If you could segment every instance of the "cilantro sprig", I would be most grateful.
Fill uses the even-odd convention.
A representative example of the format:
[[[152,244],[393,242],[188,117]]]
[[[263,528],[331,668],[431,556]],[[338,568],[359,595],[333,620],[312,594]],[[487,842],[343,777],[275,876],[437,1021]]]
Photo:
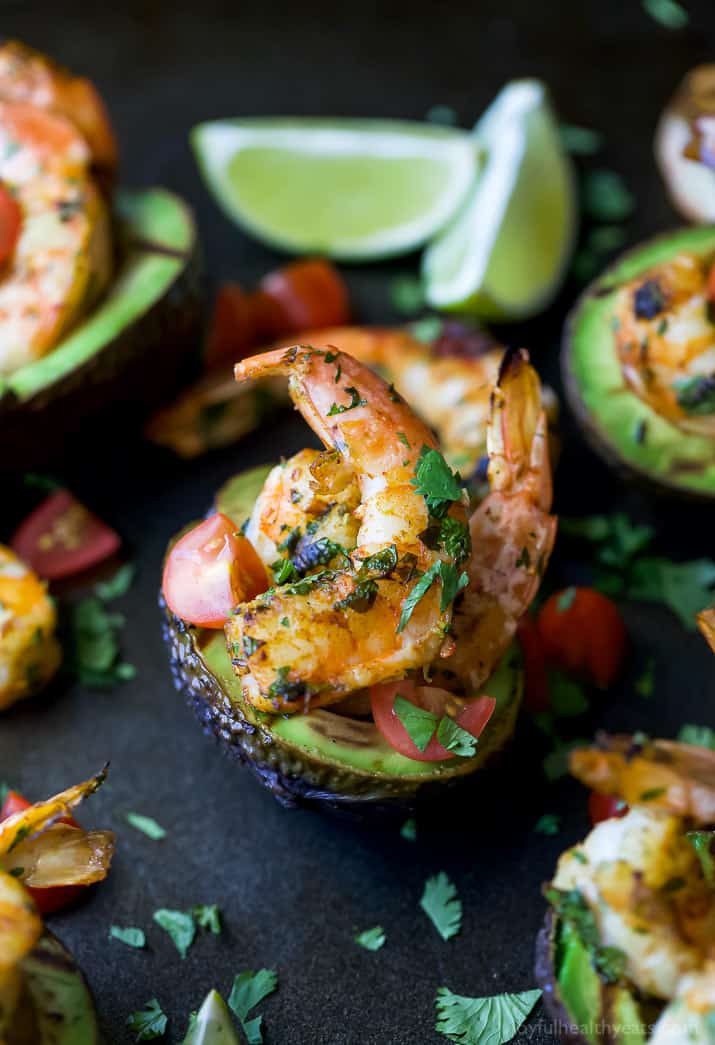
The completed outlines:
[[[168,1018],[164,1013],[157,999],[153,998],[146,1002],[143,1008],[131,1014],[126,1021],[128,1027],[135,1036],[136,1042],[146,1041],[158,1038],[164,1035],[168,1022]]]
[[[443,940],[447,941],[460,932],[462,915],[462,905],[455,887],[444,871],[440,871],[436,876],[428,878],[425,884],[420,906],[428,917]]]
[[[512,1040],[541,997],[541,990],[537,989],[516,993],[505,993],[493,996],[481,997],[459,996],[446,987],[438,988],[435,1004],[437,1015],[436,1030],[456,1045],[504,1045]]]
[[[424,497],[429,514],[435,518],[442,518],[447,512],[453,502],[461,500],[462,494],[459,475],[453,472],[442,455],[438,450],[423,445],[418,459],[412,484],[418,493]]]
[[[376,926],[360,933],[355,936],[355,942],[366,950],[374,952],[382,948],[386,940],[385,932],[381,926]]]

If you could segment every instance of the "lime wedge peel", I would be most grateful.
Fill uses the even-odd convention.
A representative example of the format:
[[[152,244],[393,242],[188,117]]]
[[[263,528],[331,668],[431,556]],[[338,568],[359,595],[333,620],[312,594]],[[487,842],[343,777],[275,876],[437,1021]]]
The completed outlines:
[[[210,990],[189,1028],[182,1045],[240,1045],[239,1038],[234,1028],[232,1020],[225,1003],[216,990]]]
[[[203,177],[226,214],[261,240],[281,249],[299,253],[318,253],[344,260],[375,260],[415,250],[434,237],[453,217],[469,194],[479,168],[480,144],[471,134],[452,128],[393,120],[288,118],[273,117],[217,121],[200,124],[192,130],[191,139]]]
[[[422,271],[428,302],[436,308],[468,310],[490,320],[522,318],[543,309],[559,288],[574,245],[577,226],[575,179],[570,159],[563,149],[543,84],[528,79],[506,85],[473,130],[486,155],[485,166],[464,206],[425,252]]]

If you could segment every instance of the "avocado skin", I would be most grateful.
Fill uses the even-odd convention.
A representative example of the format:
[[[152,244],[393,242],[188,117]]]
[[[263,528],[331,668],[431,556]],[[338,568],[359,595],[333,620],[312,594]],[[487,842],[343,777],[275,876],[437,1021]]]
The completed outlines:
[[[572,1018],[560,997],[554,963],[554,937],[556,926],[553,910],[548,910],[544,923],[537,937],[535,951],[535,974],[537,985],[543,990],[542,998],[545,1009],[553,1022],[555,1030],[564,1045],[591,1045],[586,1038],[573,1023]]]
[[[26,469],[64,455],[64,439],[90,418],[97,420],[99,413],[105,431],[116,434],[116,424],[127,427],[145,415],[147,409],[171,398],[193,373],[198,364],[198,348],[203,307],[203,266],[195,230],[192,246],[182,257],[182,268],[166,292],[133,322],[127,326],[106,345],[79,365],[27,398],[21,399],[11,390],[0,391],[0,442],[12,448],[12,454],[0,457],[0,471]],[[128,250],[132,253],[162,253],[151,244],[133,243]],[[182,200],[184,207],[193,225],[193,216]]]
[[[715,487],[710,493],[640,466],[635,461],[626,458],[609,432],[585,402],[574,365],[574,340],[584,306],[592,300],[603,296],[619,284],[610,284],[609,279],[622,264],[684,233],[700,234],[705,238],[709,229],[714,238],[711,246],[715,247],[715,231],[711,227],[701,226],[696,229],[677,228],[646,241],[620,255],[605,271],[585,288],[568,314],[563,331],[561,351],[561,370],[566,399],[587,443],[622,480],[633,483],[648,492],[666,495],[686,502],[711,502],[715,496]],[[644,269],[650,268],[650,264],[645,264]],[[715,458],[715,444],[712,453]]]
[[[421,782],[411,779],[363,778],[346,768],[340,779],[340,789],[335,788],[336,772],[329,766],[321,766],[317,759],[308,762],[284,751],[270,731],[248,721],[224,692],[219,681],[206,667],[194,645],[191,628],[168,610],[162,594],[158,601],[162,612],[162,633],[168,648],[172,675],[177,690],[182,693],[202,724],[204,732],[217,738],[224,749],[241,764],[247,766],[284,808],[312,807],[358,819],[377,821],[396,821],[415,811],[416,807],[444,797],[446,788],[451,790],[471,780],[474,774],[434,781]],[[502,755],[500,749],[490,754],[480,772],[486,774]],[[508,729],[504,744],[511,739],[512,729]]]

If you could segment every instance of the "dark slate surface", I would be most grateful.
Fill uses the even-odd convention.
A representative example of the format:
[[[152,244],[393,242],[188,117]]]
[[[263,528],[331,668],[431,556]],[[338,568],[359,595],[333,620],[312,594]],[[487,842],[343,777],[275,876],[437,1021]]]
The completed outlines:
[[[532,950],[544,908],[538,892],[560,849],[586,831],[584,795],[577,786],[541,784],[538,748],[529,733],[498,781],[462,796],[424,827],[414,847],[392,832],[375,831],[305,812],[285,812],[251,778],[220,757],[171,688],[155,602],[162,551],[173,530],[205,509],[217,485],[234,471],[306,445],[305,429],[286,415],[241,446],[185,466],[120,434],[103,446],[86,432],[56,468],[93,507],[119,529],[139,570],[137,583],[118,606],[127,614],[125,653],[138,669],[136,680],[107,693],[59,683],[47,697],[4,715],[0,737],[0,775],[36,798],[61,788],[112,760],[110,781],[84,812],[84,821],[121,831],[111,878],[78,909],[53,919],[53,928],[73,948],[90,978],[108,1040],[128,1043],[125,1016],[155,995],[171,1018],[169,1040],[179,1042],[189,1013],[212,985],[226,992],[236,971],[267,966],[279,971],[281,990],[262,1005],[271,1045],[418,1045],[435,1042],[432,1002],[437,986],[475,995],[533,987]],[[108,99],[123,147],[123,178],[128,184],[164,184],[185,194],[197,210],[211,283],[231,275],[250,283],[277,260],[225,222],[200,183],[186,143],[189,127],[203,118],[254,113],[328,113],[420,117],[435,102],[453,105],[467,126],[507,78],[533,73],[549,81],[564,118],[605,132],[604,163],[625,171],[639,201],[628,231],[630,243],[676,223],[651,159],[651,134],[661,105],[687,69],[715,52],[715,20],[709,0],[690,0],[691,26],[674,34],[653,23],[637,2],[483,0],[479,3],[350,5],[330,3],[219,4],[215,0],[93,5],[5,2],[1,27],[96,78]],[[665,610],[632,605],[627,612],[634,648],[627,676],[597,707],[598,724],[672,735],[684,719],[715,724],[712,661],[698,635],[684,632]],[[712,553],[712,509],[666,504],[628,489],[605,471],[566,418],[564,455],[558,477],[558,507],[568,513],[623,508],[657,525],[661,551],[676,556]],[[220,938],[200,935],[184,962],[150,917],[157,906],[183,908],[198,902],[221,904],[226,929]],[[444,944],[417,908],[424,878],[443,868],[454,879],[464,903],[463,934]],[[389,321],[388,278],[414,267],[412,261],[347,271],[359,318]],[[507,336],[527,342],[544,374],[556,381],[559,330],[576,287],[570,286],[544,318]],[[164,842],[153,842],[122,824],[129,808],[156,817],[169,831]],[[150,949],[139,953],[106,938],[110,924],[145,926]],[[657,695],[648,703],[633,695],[633,680],[649,655],[657,663]],[[351,943],[355,931],[380,923],[389,938],[382,952],[370,954]],[[533,834],[533,824],[543,811],[560,811],[565,825],[556,839]],[[518,1040],[552,1043],[551,1031],[538,1012]],[[2,537],[23,509],[22,497],[3,497]],[[554,578],[577,576],[561,552]]]

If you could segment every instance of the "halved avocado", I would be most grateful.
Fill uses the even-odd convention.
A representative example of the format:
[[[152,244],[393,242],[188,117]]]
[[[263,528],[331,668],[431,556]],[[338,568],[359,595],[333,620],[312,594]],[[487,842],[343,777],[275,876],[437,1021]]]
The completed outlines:
[[[115,199],[115,239],[118,257],[114,277],[106,295],[50,353],[0,380],[0,441],[13,448],[12,462],[4,461],[0,467],[17,467],[48,456],[65,434],[91,414],[96,414],[114,402],[131,411],[171,396],[182,376],[182,366],[191,352],[197,349],[201,315],[197,235],[191,210],[180,198],[162,188],[137,191],[120,190]]]
[[[162,597],[159,602],[165,614],[163,626],[176,687],[186,695],[206,730],[213,733],[242,762],[248,766],[283,805],[315,804],[355,811],[375,807],[403,809],[438,785],[469,775],[489,761],[512,737],[522,696],[523,678],[520,651],[516,643],[505,655],[483,689],[497,700],[497,707],[471,759],[456,758],[441,762],[421,762],[401,756],[384,740],[372,721],[349,717],[326,708],[296,715],[272,715],[256,711],[243,697],[241,684],[230,663],[223,632],[196,628],[180,620],[168,610]],[[216,507],[240,526],[247,518],[271,466],[260,466],[237,476],[224,485],[217,496]]]
[[[52,933],[46,931],[37,945],[21,964],[23,980],[23,993],[5,1040],[8,1045],[98,1045],[100,1038],[93,999],[85,978],[71,954]]]
[[[646,1045],[646,1029],[655,1014],[644,1011],[638,1000],[626,985],[618,984],[606,985],[594,969],[587,949],[575,929],[561,921],[553,911],[549,911],[537,939],[535,972],[538,985],[542,988],[544,1005],[562,1042],[574,1045]]]
[[[568,401],[590,444],[612,466],[626,475],[655,485],[660,489],[698,499],[712,499],[715,495],[715,440],[685,432],[662,417],[630,390],[623,377],[615,346],[613,326],[615,296],[619,287],[655,265],[667,261],[679,251],[709,254],[715,250],[715,225],[676,230],[647,242],[622,256],[585,290],[567,319],[562,348],[562,370]]]

